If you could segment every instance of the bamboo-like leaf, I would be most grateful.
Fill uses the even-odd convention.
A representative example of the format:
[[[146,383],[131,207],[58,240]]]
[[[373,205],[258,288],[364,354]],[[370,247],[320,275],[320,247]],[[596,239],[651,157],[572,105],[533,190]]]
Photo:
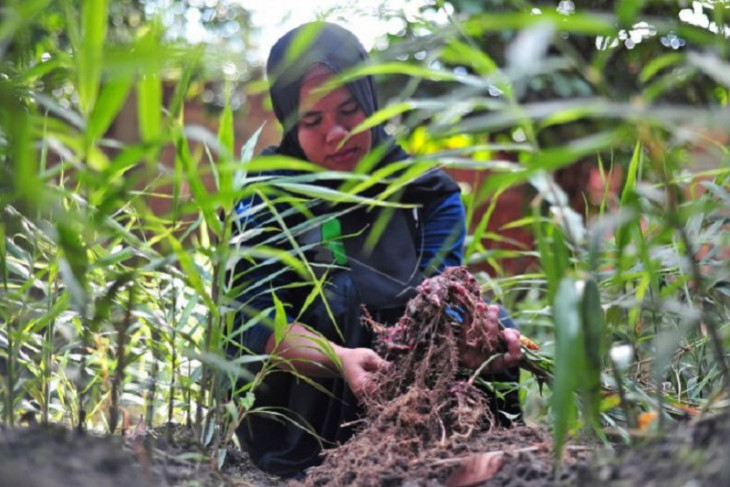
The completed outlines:
[[[363,132],[383,123],[397,115],[407,112],[413,108],[413,104],[409,102],[402,102],[396,104],[390,105],[381,109],[374,113],[354,128],[352,129],[351,134],[352,135]]]
[[[665,54],[652,59],[642,68],[640,75],[640,80],[644,83],[649,81],[661,71],[673,65],[679,64],[684,59],[684,55],[680,53],[668,53],[670,54]]]
[[[246,142],[241,149],[240,162],[245,163],[249,162],[252,160],[255,147],[257,143],[264,126],[263,123],[250,138]],[[233,182],[233,191],[237,192],[244,186],[248,172],[246,167],[240,163],[234,171]]]
[[[38,159],[34,156],[31,121],[25,108],[14,95],[11,90],[6,90],[6,85],[0,85],[0,104],[5,112],[0,118],[0,129],[9,140],[9,144],[0,145],[0,148],[4,148],[10,156],[8,161],[12,168],[11,195],[21,198],[29,206],[41,203],[44,198],[41,185],[38,180]]]
[[[582,281],[577,281],[571,278],[565,278],[560,283],[553,302],[553,318],[555,325],[556,348],[555,353],[555,373],[552,388],[552,397],[551,402],[553,418],[553,435],[555,462],[559,465],[562,459],[563,448],[569,431],[576,426],[577,411],[575,401],[575,394],[578,390],[581,373],[585,370],[585,342],[581,324],[582,308],[581,304],[582,296]]]
[[[235,378],[252,379],[253,377],[249,370],[235,362],[227,359],[218,354],[209,352],[200,353],[191,349],[184,349],[184,355],[189,358],[198,360],[212,367],[217,370]]]
[[[140,79],[137,83],[137,100],[139,128],[139,133],[143,142],[154,142],[158,140],[162,131],[162,85],[158,73],[148,72],[141,75]]]
[[[103,136],[119,113],[127,98],[132,86],[132,79],[129,77],[118,76],[109,80],[102,89],[90,115],[87,127],[87,136],[91,141]]]
[[[281,343],[285,337],[289,329],[289,320],[282,301],[278,297],[276,293],[272,293],[275,308],[274,329],[275,340],[277,345]]]
[[[373,76],[398,74],[435,81],[448,81],[457,82],[465,85],[488,89],[492,84],[486,80],[480,77],[466,74],[462,74],[451,71],[426,67],[416,64],[401,62],[389,62],[383,63],[363,65],[350,69],[323,86],[321,90],[327,90],[339,85],[355,80],[364,76],[373,75]]]
[[[626,179],[623,190],[621,194],[621,203],[622,207],[630,207],[630,205],[636,198],[636,194],[637,182],[641,176],[643,155],[642,154],[643,148],[640,141],[637,140],[633,153],[626,175]],[[618,252],[618,271],[619,279],[625,267],[624,260],[624,250],[629,243],[630,235],[635,231],[641,232],[637,218],[633,218],[618,228],[615,235],[615,241]]]
[[[582,295],[581,321],[585,342],[585,369],[579,374],[583,382],[583,407],[585,423],[596,431],[600,431],[601,389],[601,375],[603,368],[603,359],[605,352],[605,340],[606,332],[600,294],[597,284],[593,279],[586,279]]]
[[[191,256],[178,240],[170,235],[167,240],[173,250],[190,286],[195,290],[204,301],[210,312],[214,315],[214,319],[217,319],[218,309],[213,301],[202,277]]]
[[[6,238],[6,228],[4,220],[0,220],[0,269],[3,288],[7,293],[8,281],[8,275],[9,271],[7,255]]]
[[[103,66],[103,56],[104,44],[108,22],[107,16],[108,8],[108,0],[84,0],[82,5],[81,20],[81,46],[77,55],[78,61],[79,103],[83,114],[87,116],[91,114],[96,102]]]
[[[441,57],[446,61],[454,65],[468,65],[473,67],[476,72],[483,76],[492,74],[498,70],[498,65],[489,55],[481,50],[455,39],[450,39],[443,50]]]
[[[191,48],[185,55],[182,64],[184,66],[182,76],[180,80],[176,85],[169,108],[170,116],[173,120],[178,119],[182,120],[184,103],[190,86],[191,81],[195,73],[200,67],[200,62],[204,53],[204,48],[202,45],[197,48]]]
[[[211,164],[215,175],[217,175],[216,180],[218,190],[223,192],[232,193],[233,189],[233,177],[232,170],[227,163],[233,161],[235,141],[234,125],[233,114],[230,101],[230,93],[231,87],[226,87],[226,102],[220,116],[219,121],[218,140],[221,148],[218,159],[219,165]]]
[[[537,15],[526,15],[521,12],[507,13],[492,12],[471,16],[464,24],[465,31],[469,34],[478,37],[488,32],[501,31],[508,29],[520,29],[537,23],[550,22],[555,24],[557,28],[570,32],[591,35],[597,35],[609,36],[615,33],[614,19],[610,15],[592,14],[577,12],[571,15],[568,23],[565,16],[554,10],[546,10]]]
[[[211,199],[198,171],[198,167],[190,152],[187,139],[183,133],[179,131],[176,136],[176,153],[178,158],[185,173],[186,179],[194,199],[204,216],[206,224],[213,230],[216,235],[221,235],[222,225],[213,207]]]

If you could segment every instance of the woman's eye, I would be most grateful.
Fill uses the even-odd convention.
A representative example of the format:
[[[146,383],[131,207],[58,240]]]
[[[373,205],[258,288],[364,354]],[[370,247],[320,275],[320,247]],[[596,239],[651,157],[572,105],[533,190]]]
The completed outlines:
[[[300,123],[304,126],[310,128],[314,127],[319,124],[320,120],[321,120],[320,117],[305,117],[300,120]]]
[[[341,108],[341,112],[346,115],[351,115],[357,113],[359,110],[359,106],[358,104],[353,102],[354,103],[348,104],[346,105]]]

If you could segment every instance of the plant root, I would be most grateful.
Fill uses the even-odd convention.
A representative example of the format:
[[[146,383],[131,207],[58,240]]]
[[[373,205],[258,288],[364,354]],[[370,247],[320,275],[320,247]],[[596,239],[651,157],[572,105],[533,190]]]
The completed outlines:
[[[433,479],[443,483],[456,466],[450,463],[437,461],[478,432],[489,430],[494,423],[485,392],[460,375],[459,341],[462,328],[470,345],[494,351],[498,346],[484,329],[486,306],[480,295],[479,285],[464,267],[447,269],[443,274],[424,281],[396,325],[387,328],[376,322],[365,311],[363,320],[376,331],[376,350],[394,365],[378,374],[376,391],[364,401],[366,414],[360,430],[345,444],[325,452],[324,463],[311,471],[305,482],[310,486],[333,485],[401,485],[405,479],[413,480],[416,472],[424,482]]]

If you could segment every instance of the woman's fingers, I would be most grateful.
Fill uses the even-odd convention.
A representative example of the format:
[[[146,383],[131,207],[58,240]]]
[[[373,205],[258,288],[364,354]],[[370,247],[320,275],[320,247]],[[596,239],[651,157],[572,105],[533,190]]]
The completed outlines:
[[[386,369],[392,364],[381,357],[375,352],[369,349],[363,349],[368,351],[363,358],[363,370],[370,372],[374,372],[378,371],[382,369]]]
[[[507,351],[504,355],[504,362],[506,367],[512,367],[518,365],[523,357],[520,339],[520,334],[517,330],[509,328],[505,328],[502,332],[507,347]]]
[[[493,347],[497,342],[498,344],[500,330],[499,329],[499,307],[496,305],[488,305],[486,309],[485,318],[485,332],[488,344]]]
[[[389,368],[392,364],[385,360],[372,350],[367,348],[358,348],[354,349],[349,349],[344,357],[343,362],[344,377],[350,388],[360,402],[366,395],[372,395],[377,387],[374,377],[375,372]]]

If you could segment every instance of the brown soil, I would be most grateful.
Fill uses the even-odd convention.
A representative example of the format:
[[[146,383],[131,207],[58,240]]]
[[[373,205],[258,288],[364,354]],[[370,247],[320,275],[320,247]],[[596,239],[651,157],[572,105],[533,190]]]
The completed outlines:
[[[425,282],[396,327],[384,328],[370,320],[379,337],[380,352],[395,365],[378,379],[378,388],[366,403],[366,412],[357,434],[345,444],[326,452],[323,464],[308,471],[304,485],[437,486],[462,487],[479,485],[496,486],[612,485],[617,486],[654,485],[684,486],[726,485],[730,479],[730,457],[727,446],[730,438],[730,415],[710,417],[681,425],[665,435],[642,439],[637,446],[619,451],[573,443],[566,446],[560,473],[554,471],[550,435],[542,428],[519,426],[505,429],[495,425],[483,390],[460,370],[459,349],[465,344],[489,352],[498,352],[504,345],[483,331],[485,310],[476,282],[463,270],[457,269]],[[147,487],[282,486],[291,484],[264,474],[252,465],[246,454],[231,447],[220,472],[189,430],[177,426],[148,432],[141,425],[121,439],[74,433],[57,426],[0,429],[0,487]],[[443,312],[446,306],[461,310],[461,326],[454,326],[453,316]]]
[[[709,416],[678,425],[665,435],[653,434],[637,440],[637,445],[632,448],[625,448],[620,452],[597,455],[589,467],[585,466],[578,471],[578,485],[608,485],[618,487],[649,486],[692,487],[730,485],[730,415],[726,413],[721,415]]]
[[[119,487],[133,486],[150,487],[158,485],[151,473],[128,452],[123,450],[119,439],[95,437],[87,434],[81,435],[58,426],[24,428],[15,430],[4,429],[0,435],[0,485],[10,487],[59,487],[63,486],[94,487],[100,486]]]
[[[574,444],[567,447],[564,459],[565,467],[558,477],[553,474],[550,436],[544,429],[522,426],[506,429],[497,428],[473,435],[471,439],[456,446],[430,449],[430,461],[420,460],[400,466],[395,479],[387,473],[373,485],[436,486],[446,485],[447,478],[430,476],[433,471],[448,466],[450,475],[459,469],[468,470],[470,459],[484,460],[501,455],[501,465],[488,480],[471,485],[519,487],[570,486],[596,485],[621,487],[648,486],[692,487],[727,485],[730,478],[728,447],[730,443],[730,414],[703,418],[676,426],[668,434],[639,439],[634,447],[617,450],[593,449]],[[146,432],[144,442],[123,442],[117,437],[102,437],[70,431],[58,426],[0,429],[0,486],[5,487],[219,487],[283,487],[291,484],[261,472],[252,465],[246,454],[234,449],[229,450],[223,470],[218,472],[182,428],[177,433],[177,441],[159,441],[164,432]],[[348,479],[333,477],[324,482],[328,485],[344,485]]]

